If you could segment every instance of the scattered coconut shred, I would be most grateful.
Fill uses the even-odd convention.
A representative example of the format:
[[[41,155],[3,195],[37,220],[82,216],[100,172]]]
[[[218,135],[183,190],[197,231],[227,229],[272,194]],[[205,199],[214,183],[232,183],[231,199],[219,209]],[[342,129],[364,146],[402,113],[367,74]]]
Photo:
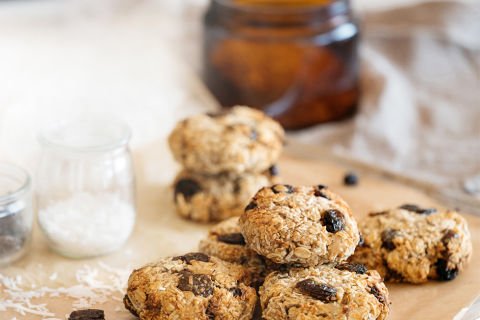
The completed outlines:
[[[84,309],[103,304],[111,300],[122,301],[129,274],[128,270],[112,268],[112,267],[100,262],[97,268],[87,265],[76,271],[75,277],[77,283],[70,287],[61,287],[53,288],[45,286],[38,287],[37,284],[31,282],[27,283],[21,276],[12,277],[8,277],[0,273],[0,290],[3,296],[0,302],[0,312],[10,309],[24,316],[28,314],[41,316],[45,320],[59,320],[64,319],[63,316],[59,317],[49,309],[47,304],[43,303],[35,303],[34,300],[39,298],[48,297],[52,298],[56,297],[65,296],[73,300],[72,305],[72,309]],[[56,272],[49,277],[50,281],[55,281],[58,276]],[[121,308],[117,308],[116,311],[121,311]],[[104,281],[100,280],[101,277]]]

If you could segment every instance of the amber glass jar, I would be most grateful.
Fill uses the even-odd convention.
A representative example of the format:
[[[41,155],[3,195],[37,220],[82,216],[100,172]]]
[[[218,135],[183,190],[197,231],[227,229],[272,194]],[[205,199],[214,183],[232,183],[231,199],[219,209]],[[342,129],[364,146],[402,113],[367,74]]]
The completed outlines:
[[[204,55],[204,77],[206,84],[224,107],[240,104],[252,106],[263,110],[278,120],[288,129],[297,129],[320,123],[342,119],[354,113],[359,99],[357,46],[358,42],[358,29],[351,12],[348,0],[212,0],[205,16]]]

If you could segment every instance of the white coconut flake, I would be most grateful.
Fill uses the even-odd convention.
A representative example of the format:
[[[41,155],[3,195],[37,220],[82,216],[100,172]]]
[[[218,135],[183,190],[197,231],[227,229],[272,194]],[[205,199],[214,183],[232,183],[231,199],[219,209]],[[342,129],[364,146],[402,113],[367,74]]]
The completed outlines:
[[[129,203],[121,199],[119,195],[111,193],[94,194],[84,192],[78,193],[67,199],[55,203],[50,206],[39,211],[39,221],[42,228],[56,250],[77,257],[94,256],[104,254],[115,250],[122,246],[128,239],[133,229],[135,221],[135,208]]]
[[[28,314],[41,316],[45,320],[57,320],[55,313],[51,311],[46,303],[39,303],[35,301],[44,297],[53,298],[67,297],[72,300],[71,309],[83,309],[92,307],[103,304],[109,301],[122,301],[123,294],[127,283],[130,267],[125,270],[113,268],[104,263],[99,263],[97,268],[86,265],[76,271],[75,275],[76,283],[68,287],[58,287],[40,286],[34,283],[24,283],[24,279],[20,276],[12,277],[8,277],[0,273],[0,290],[3,294],[2,300],[0,300],[0,311],[5,311],[9,310],[14,311],[23,316]],[[48,278],[52,281],[57,280],[58,274],[54,273]],[[32,287],[39,287],[35,289]]]

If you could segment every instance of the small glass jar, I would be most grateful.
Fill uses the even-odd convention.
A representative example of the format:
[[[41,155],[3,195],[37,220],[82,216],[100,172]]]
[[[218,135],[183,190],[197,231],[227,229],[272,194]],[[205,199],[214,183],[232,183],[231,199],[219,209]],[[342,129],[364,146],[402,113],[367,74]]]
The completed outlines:
[[[205,17],[204,54],[204,77],[206,84],[224,107],[240,104],[262,109],[277,120],[288,129],[299,129],[319,123],[338,120],[353,114],[356,110],[359,99],[359,85],[357,47],[359,30],[352,14],[348,0],[212,0]]]
[[[36,178],[38,220],[51,248],[64,256],[75,258],[84,258],[106,254],[121,248],[129,237],[134,227],[136,213],[135,209],[134,172],[131,155],[128,146],[131,134],[129,127],[122,122],[109,119],[95,117],[93,118],[82,118],[71,121],[58,123],[42,131],[38,137],[42,147],[42,153]]]
[[[16,166],[4,163],[0,163],[0,266],[8,265],[23,256],[28,249],[31,239],[33,220],[31,185],[31,180],[29,174],[22,169]]]

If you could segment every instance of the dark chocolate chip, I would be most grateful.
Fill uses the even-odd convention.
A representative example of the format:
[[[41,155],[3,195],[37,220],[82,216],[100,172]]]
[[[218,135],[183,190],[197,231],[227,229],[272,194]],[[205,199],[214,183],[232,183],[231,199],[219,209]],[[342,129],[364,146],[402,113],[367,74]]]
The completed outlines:
[[[325,303],[335,302],[337,299],[336,295],[337,291],[335,288],[328,285],[316,282],[314,279],[307,279],[297,283],[296,286],[302,293],[307,295],[313,298],[321,301]]]
[[[214,285],[209,275],[199,274],[195,274],[189,271],[180,271],[180,276],[177,288],[183,291],[191,291],[194,295],[199,296],[208,297],[213,294]]]
[[[233,288],[230,288],[229,290],[233,295],[235,297],[239,297],[243,295],[243,293],[241,289],[237,287]]]
[[[178,194],[179,194],[183,195],[186,200],[190,200],[195,194],[199,193],[202,189],[199,183],[196,181],[192,179],[182,179],[176,182],[174,190],[175,196],[175,199]]]
[[[322,218],[322,223],[326,228],[328,232],[332,233],[336,233],[344,229],[344,220],[343,215],[340,211],[333,209],[331,210],[327,210]]]
[[[73,311],[70,315],[68,319],[69,320],[103,320],[105,319],[105,315],[103,310],[93,309],[84,309],[86,310],[81,310]]]
[[[257,208],[257,206],[256,202],[252,201],[246,206],[245,211],[251,210]]]
[[[242,234],[240,233],[229,233],[231,234],[226,234],[218,235],[217,237],[218,241],[229,244],[238,245],[245,245],[246,243],[244,238]]]
[[[437,273],[439,280],[446,281],[450,281],[456,278],[458,274],[458,270],[457,268],[453,268],[453,269],[448,268],[448,261],[444,259],[438,259],[435,265]]]
[[[130,313],[136,317],[139,317],[138,313],[131,302],[128,296],[129,295],[125,295],[123,299],[124,305],[127,310],[131,312]]]
[[[394,250],[396,247],[396,246],[393,241],[394,238],[399,234],[397,230],[389,229],[387,229],[383,231],[381,235],[382,243],[382,248],[384,248],[390,251]]]
[[[346,270],[359,274],[364,274],[367,272],[367,268],[362,264],[352,263],[341,263],[343,264],[338,264],[336,267],[336,269],[342,270]]]
[[[324,192],[323,190],[327,188],[326,186],[320,184],[315,187],[314,195],[317,197],[321,197],[327,199],[327,200],[331,200]]]
[[[293,186],[286,184],[278,184],[271,187],[272,191],[276,194],[282,193],[286,193],[290,194],[294,192],[294,190]]]
[[[343,181],[345,185],[349,186],[353,186],[357,185],[359,181],[358,177],[355,173],[351,172],[348,172],[344,177]]]
[[[374,295],[377,300],[381,303],[384,304],[386,302],[385,297],[378,288],[374,285],[374,286],[368,288],[370,289],[369,292]]]
[[[419,214],[425,215],[429,215],[435,213],[437,210],[434,208],[421,208],[418,206],[414,204],[405,204],[403,205],[398,208],[402,209]]]
[[[270,175],[273,176],[278,176],[280,174],[279,169],[277,165],[272,165],[268,170]]]
[[[193,261],[209,262],[210,261],[210,257],[207,255],[203,253],[197,252],[193,252],[195,253],[188,253],[184,255],[175,257],[174,256],[173,260],[181,260],[188,264],[189,264]]]

